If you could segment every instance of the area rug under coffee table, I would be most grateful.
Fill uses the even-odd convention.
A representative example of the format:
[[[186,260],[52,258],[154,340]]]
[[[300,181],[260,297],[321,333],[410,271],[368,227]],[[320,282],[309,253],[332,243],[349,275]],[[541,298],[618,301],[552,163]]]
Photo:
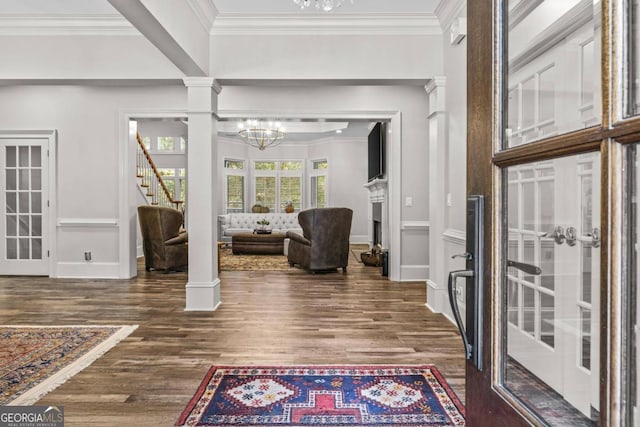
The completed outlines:
[[[419,366],[327,366],[281,367],[249,366],[245,367],[215,366],[210,369],[193,397],[177,421],[176,426],[320,426],[463,426],[465,422],[463,405],[434,366]]]
[[[88,366],[136,329],[137,326],[19,326],[5,325],[0,327],[0,405],[30,405],[77,373]]]

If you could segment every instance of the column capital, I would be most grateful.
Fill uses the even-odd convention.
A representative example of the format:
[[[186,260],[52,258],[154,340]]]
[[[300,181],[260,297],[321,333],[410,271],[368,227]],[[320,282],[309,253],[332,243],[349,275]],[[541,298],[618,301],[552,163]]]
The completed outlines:
[[[213,77],[186,77],[182,79],[184,83],[187,88],[196,87],[209,87],[214,90],[216,94],[220,94],[222,87]]]
[[[446,77],[444,76],[434,76],[434,77],[430,79],[428,83],[424,86],[425,92],[430,93],[437,89],[442,88],[446,86]]]

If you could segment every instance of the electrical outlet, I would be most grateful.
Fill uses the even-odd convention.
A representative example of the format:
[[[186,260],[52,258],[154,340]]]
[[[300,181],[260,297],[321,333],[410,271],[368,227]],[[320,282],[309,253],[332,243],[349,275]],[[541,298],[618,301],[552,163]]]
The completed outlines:
[[[89,252],[84,252],[84,257],[85,261],[91,261],[92,257],[91,251],[87,251]]]
[[[410,207],[414,206],[413,205],[413,198],[408,196],[405,199],[405,206]]]
[[[448,207],[451,207],[452,205],[452,197],[451,193],[447,193],[446,198],[446,203]]]

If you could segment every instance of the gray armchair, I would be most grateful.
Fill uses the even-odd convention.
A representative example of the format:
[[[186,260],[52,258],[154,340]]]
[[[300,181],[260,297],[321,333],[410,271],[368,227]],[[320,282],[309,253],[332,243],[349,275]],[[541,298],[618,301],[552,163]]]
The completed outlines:
[[[347,208],[317,208],[301,211],[298,216],[298,221],[303,231],[303,236],[290,230],[285,236],[290,239],[288,250],[288,261],[291,266],[298,265],[310,271],[330,270],[340,268],[346,273],[349,255],[349,241],[353,211]]]
[[[183,223],[183,214],[175,209],[156,206],[138,206],[138,216],[143,242],[143,249],[145,260],[145,267],[148,272],[152,269],[163,270],[175,270],[185,268],[188,264],[188,236],[186,232],[180,233],[180,228]]]

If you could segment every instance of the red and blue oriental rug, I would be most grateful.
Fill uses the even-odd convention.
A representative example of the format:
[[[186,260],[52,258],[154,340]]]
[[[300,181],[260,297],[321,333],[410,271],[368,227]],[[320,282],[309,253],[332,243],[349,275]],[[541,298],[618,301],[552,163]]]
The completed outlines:
[[[193,397],[177,421],[176,426],[410,426],[463,426],[465,422],[463,405],[434,366],[372,366],[238,367],[215,366],[210,369]]]
[[[131,333],[138,326],[0,326],[0,405],[30,405],[80,371],[85,368]]]

